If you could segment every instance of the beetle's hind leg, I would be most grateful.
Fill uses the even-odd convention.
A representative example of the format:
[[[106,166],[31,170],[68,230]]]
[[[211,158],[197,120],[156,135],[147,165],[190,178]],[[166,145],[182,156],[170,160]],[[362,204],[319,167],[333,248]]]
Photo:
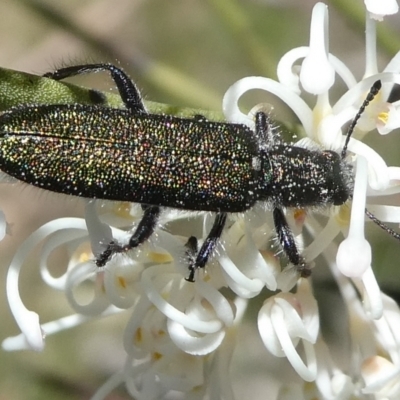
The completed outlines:
[[[128,109],[135,113],[147,113],[146,109],[141,96],[140,92],[136,86],[126,73],[121,69],[110,63],[100,63],[96,64],[92,64],[72,66],[59,69],[53,72],[46,73],[42,76],[56,80],[60,80],[77,75],[106,71],[110,72],[112,78],[117,86],[120,95],[127,109]]]
[[[281,208],[276,207],[273,211],[273,215],[274,223],[278,238],[284,252],[290,261],[295,267],[299,273],[301,277],[307,277],[311,275],[311,270],[298,250],[292,230],[288,224],[284,214]]]
[[[160,207],[156,206],[151,206],[141,205],[144,210],[144,214],[137,227],[135,231],[127,244],[121,245],[115,242],[110,242],[105,250],[96,258],[95,262],[98,267],[102,267],[106,265],[113,255],[117,253],[123,253],[128,251],[138,246],[148,240],[153,233],[157,224],[158,218],[160,214]]]
[[[185,279],[190,282],[194,282],[197,269],[204,268],[213,252],[222,234],[222,232],[226,222],[227,214],[225,213],[218,213],[216,217],[211,230],[199,251],[197,247],[197,239],[194,237],[190,237],[186,245],[187,249],[186,253],[189,259],[189,276]]]

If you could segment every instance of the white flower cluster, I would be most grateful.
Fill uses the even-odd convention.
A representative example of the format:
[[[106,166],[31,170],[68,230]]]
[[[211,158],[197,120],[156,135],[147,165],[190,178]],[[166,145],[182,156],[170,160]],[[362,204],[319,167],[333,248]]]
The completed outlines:
[[[186,399],[235,399],[229,376],[230,362],[248,299],[261,295],[264,288],[277,293],[267,298],[258,313],[258,332],[266,348],[273,356],[287,359],[287,368],[293,368],[301,379],[290,384],[283,375],[278,399],[352,399],[357,398],[400,399],[400,311],[396,303],[380,291],[371,266],[371,247],[364,235],[365,207],[383,222],[400,223],[400,207],[377,204],[376,197],[380,199],[400,192],[400,167],[388,167],[380,155],[359,140],[351,137],[348,148],[356,166],[355,184],[350,215],[347,204],[330,211],[325,226],[312,213],[296,210],[287,213],[300,247],[304,247],[302,232],[307,231],[314,239],[301,251],[309,265],[319,254],[324,257],[337,284],[347,310],[353,351],[349,356],[352,367],[345,370],[336,365],[320,331],[318,306],[311,287],[311,279],[298,278],[296,271],[289,266],[282,271],[277,257],[268,249],[272,225],[269,213],[261,206],[231,220],[206,270],[199,273],[195,283],[185,282],[188,271],[184,255],[184,238],[160,228],[170,224],[202,224],[203,241],[210,229],[212,217],[206,215],[189,219],[186,213],[167,209],[152,240],[129,254],[116,255],[100,273],[93,264],[88,242],[89,235],[92,252],[97,255],[104,244],[113,238],[124,243],[130,234],[113,226],[125,226],[130,221],[139,219],[142,209],[135,204],[117,212],[110,204],[103,205],[100,211],[94,201],[88,203],[85,220],[68,218],[52,221],[38,229],[20,247],[11,264],[7,279],[7,290],[9,305],[22,333],[3,342],[5,350],[29,349],[43,350],[45,336],[76,326],[94,317],[104,316],[130,309],[131,316],[124,333],[125,365],[102,386],[93,398],[101,399],[122,383],[133,398],[147,400],[165,398],[179,394]],[[328,51],[328,8],[323,2],[316,4],[313,11],[309,45],[291,50],[283,56],[278,65],[278,81],[263,77],[247,77],[235,83],[226,93],[223,104],[224,113],[229,121],[253,126],[252,116],[243,114],[238,107],[238,99],[248,90],[261,89],[275,95],[288,105],[299,118],[306,136],[298,142],[298,146],[328,148],[340,153],[346,140],[342,127],[353,119],[373,83],[381,79],[382,89],[360,119],[356,130],[364,132],[376,129],[384,136],[400,126],[400,102],[387,103],[393,84],[400,84],[400,51],[382,72],[378,72],[376,57],[376,20],[397,11],[396,1],[366,1],[366,65],[364,78],[358,82],[346,65]],[[64,292],[76,314],[48,323],[40,324],[38,315],[25,307],[21,300],[18,287],[19,274],[26,255],[46,237],[39,262],[42,279],[51,287]],[[48,257],[55,248],[67,245],[71,255],[65,275],[54,279],[47,267]],[[82,305],[75,297],[75,288],[89,282],[94,294],[91,303]],[[349,90],[334,104],[330,104],[329,93],[339,76]],[[301,97],[306,93],[316,95],[315,107],[311,108]],[[345,237],[338,248],[334,240],[340,233]]]

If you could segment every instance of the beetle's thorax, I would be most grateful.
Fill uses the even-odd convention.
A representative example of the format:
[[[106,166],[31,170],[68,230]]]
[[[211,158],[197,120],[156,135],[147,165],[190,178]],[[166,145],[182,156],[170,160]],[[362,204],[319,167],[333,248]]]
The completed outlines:
[[[259,200],[268,201],[276,206],[301,208],[328,205],[340,205],[346,202],[351,194],[353,182],[351,167],[342,160],[338,154],[332,151],[313,151],[299,147],[284,145],[277,145],[264,152],[262,159],[263,161],[262,172],[263,176],[260,180],[258,195]]]

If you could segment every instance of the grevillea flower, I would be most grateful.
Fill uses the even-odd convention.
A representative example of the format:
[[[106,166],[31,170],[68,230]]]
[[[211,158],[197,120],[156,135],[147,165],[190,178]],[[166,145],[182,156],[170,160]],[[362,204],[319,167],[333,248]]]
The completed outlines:
[[[375,399],[400,397],[400,352],[400,313],[397,304],[380,291],[371,266],[372,249],[364,233],[365,207],[383,222],[400,223],[400,207],[385,205],[384,198],[400,192],[400,168],[388,166],[378,153],[359,139],[351,137],[348,147],[348,162],[354,164],[355,182],[351,203],[324,211],[323,220],[310,210],[287,210],[286,214],[307,263],[317,266],[316,258],[321,255],[325,260],[338,287],[347,311],[349,330],[346,340],[353,344],[348,361],[352,368],[342,368],[333,360],[332,351],[321,333],[318,303],[314,296],[310,279],[300,278],[291,265],[281,270],[279,259],[269,245],[274,228],[269,212],[262,203],[243,215],[233,215],[211,260],[205,270],[199,271],[194,284],[184,281],[188,274],[184,245],[188,237],[181,237],[185,224],[204,241],[211,227],[213,216],[165,210],[154,235],[149,241],[128,254],[117,254],[100,272],[92,261],[112,239],[125,243],[131,235],[121,227],[137,224],[142,214],[141,206],[88,201],[85,219],[67,218],[49,222],[32,234],[18,250],[10,266],[7,281],[7,293],[12,312],[22,333],[4,340],[3,348],[7,350],[29,349],[40,350],[44,349],[44,337],[76,326],[91,319],[129,310],[131,315],[123,336],[126,358],[123,369],[115,373],[98,391],[93,398],[102,399],[119,385],[124,385],[133,398],[147,400],[182,396],[186,399],[235,399],[229,370],[233,350],[240,345],[238,337],[249,298],[265,296],[258,312],[258,331],[267,355],[277,362],[283,360],[286,373],[274,378],[279,384],[278,399],[349,399],[372,395]],[[322,3],[315,4],[312,16],[309,45],[291,50],[282,57],[277,68],[278,81],[263,77],[247,77],[232,85],[224,96],[223,109],[228,121],[254,126],[253,113],[245,114],[238,107],[238,99],[249,90],[260,89],[273,94],[285,102],[299,118],[305,137],[294,144],[301,147],[331,149],[340,153],[345,144],[345,126],[354,118],[374,82],[381,80],[383,88],[363,113],[356,127],[357,138],[374,129],[384,136],[400,126],[399,104],[386,101],[394,84],[400,84],[400,52],[382,72],[377,69],[375,41],[376,22],[370,13],[384,15],[395,11],[384,10],[384,6],[372,8],[377,2],[366,2],[366,64],[364,76],[359,82],[344,63],[329,52],[328,8]],[[24,259],[43,239],[47,239],[41,251],[40,270],[43,279],[50,287],[64,292],[75,314],[47,323],[40,323],[38,314],[27,309],[20,299],[18,279]],[[64,275],[54,278],[48,268],[48,256],[59,246],[67,246],[70,256]],[[329,92],[339,79],[348,89],[335,104],[330,103]],[[76,287],[92,287],[92,301],[82,305],[75,296]],[[315,94],[315,102],[310,106],[303,98],[304,94]],[[298,375],[297,379],[287,379],[287,374]],[[265,288],[274,293],[266,297]],[[312,240],[303,239],[304,231]]]

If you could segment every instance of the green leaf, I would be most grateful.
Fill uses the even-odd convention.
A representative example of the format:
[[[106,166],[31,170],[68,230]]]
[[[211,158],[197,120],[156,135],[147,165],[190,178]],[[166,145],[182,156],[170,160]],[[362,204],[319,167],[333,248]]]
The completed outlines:
[[[86,88],[67,83],[22,72],[0,68],[0,112],[15,106],[26,104],[63,104],[70,103],[93,104],[100,104],[104,106],[119,108],[123,108],[124,105],[119,95]],[[170,114],[182,117],[191,117],[194,115],[202,115],[211,120],[220,121],[224,120],[222,113],[206,110],[179,107],[155,102],[145,101],[145,104],[150,113],[161,114]]]

